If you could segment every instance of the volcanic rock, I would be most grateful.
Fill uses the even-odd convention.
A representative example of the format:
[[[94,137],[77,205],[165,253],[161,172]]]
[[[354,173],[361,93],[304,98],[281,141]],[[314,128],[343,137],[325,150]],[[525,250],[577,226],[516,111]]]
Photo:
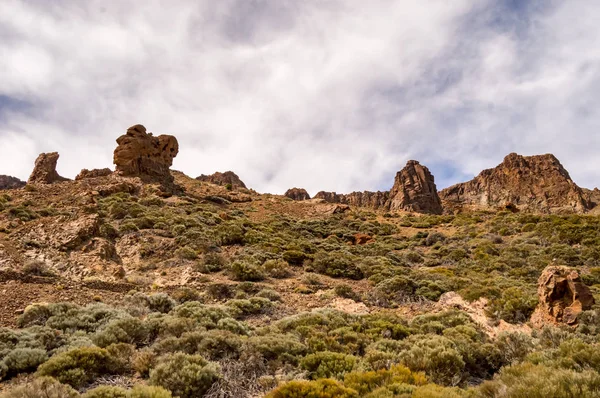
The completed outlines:
[[[205,175],[203,174],[195,179],[200,181],[209,182],[213,184],[225,186],[229,184],[234,188],[246,188],[246,186],[242,180],[240,179],[238,175],[231,171],[222,172],[216,172],[211,175]]]
[[[176,137],[169,135],[162,135],[155,137],[150,133],[146,133],[146,128],[141,125],[136,125],[129,128],[125,135],[120,136],[117,140],[118,145],[114,152],[114,159],[113,161],[116,166],[116,171],[119,175],[126,176],[154,177],[161,180],[174,181],[169,170],[174,158],[178,153],[178,143]]]
[[[26,185],[26,183],[15,177],[4,175],[0,175],[0,190],[12,189],[16,189],[21,188]]]
[[[389,194],[389,201],[385,207],[391,211],[402,210],[423,213],[438,214],[442,214],[442,205],[434,181],[434,177],[430,172],[427,167],[423,166],[417,161],[413,160],[409,160],[404,168],[396,174],[395,181],[393,186]]]
[[[338,194],[334,192],[330,192],[320,191],[315,195],[315,199],[321,199],[331,203],[339,203],[359,207],[366,207],[374,209],[384,208],[389,198],[389,192],[379,192],[381,191],[373,192],[369,191],[359,192],[354,192],[347,194]]]
[[[454,185],[441,191],[439,196],[450,207],[501,207],[511,204],[521,210],[547,213],[564,212],[583,212],[592,207],[583,191],[574,183],[567,172],[556,157],[550,154],[531,156],[522,156],[511,152],[496,168],[484,170],[471,181]]]
[[[306,190],[302,188],[291,188],[286,191],[284,195],[285,196],[293,200],[298,201],[309,200],[310,196]]]
[[[547,323],[564,323],[570,325],[576,324],[578,315],[585,310],[589,310],[595,302],[592,294],[589,288],[582,282],[578,272],[576,270],[562,266],[548,266],[543,271],[538,280],[538,291],[539,303],[531,319],[533,324],[540,327]]]
[[[102,169],[94,169],[90,170],[86,169],[82,169],[80,173],[75,177],[75,180],[89,179],[92,178],[103,177],[108,176],[112,174],[112,170],[108,168],[104,168]]]
[[[50,184],[61,181],[68,181],[68,179],[60,176],[56,170],[57,162],[59,158],[59,154],[56,151],[51,153],[43,153],[39,155],[35,162],[34,169],[28,180],[28,183],[35,183]]]

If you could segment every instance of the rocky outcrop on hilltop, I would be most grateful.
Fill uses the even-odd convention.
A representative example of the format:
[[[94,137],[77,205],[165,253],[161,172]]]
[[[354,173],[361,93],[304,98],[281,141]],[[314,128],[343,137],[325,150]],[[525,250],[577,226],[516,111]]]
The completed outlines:
[[[17,189],[22,187],[26,185],[26,183],[15,177],[4,175],[0,175],[0,190],[13,189]]]
[[[568,267],[560,266],[548,266],[543,271],[538,280],[538,289],[539,303],[531,319],[533,324],[540,327],[548,323],[562,323],[570,325],[576,324],[578,316],[582,311],[591,309],[595,302],[594,298],[590,290],[582,281],[577,271]]]
[[[59,155],[56,151],[51,153],[43,153],[39,155],[35,162],[34,169],[28,180],[28,183],[34,183],[51,184],[55,182],[68,181],[68,179],[61,176],[57,173],[56,168]]]
[[[471,181],[454,185],[441,191],[440,196],[449,206],[494,207],[515,207],[521,210],[549,213],[566,211],[577,212],[584,212],[591,206],[582,190],[574,183],[567,172],[556,157],[550,154],[531,156],[522,156],[511,152],[497,167],[483,171]]]
[[[150,133],[146,133],[146,128],[139,124],[129,128],[125,135],[120,136],[117,140],[118,145],[114,152],[114,157],[113,161],[116,166],[116,173],[123,176],[130,176],[151,177],[165,181],[173,181],[169,168],[171,167],[173,160],[178,153],[179,148],[177,139],[173,136],[169,135],[162,135],[155,137]]]
[[[403,169],[396,174],[394,184],[391,190],[383,192],[379,191],[375,192],[368,191],[343,194],[321,191],[316,194],[315,198],[328,202],[345,204],[353,206],[394,211],[402,210],[423,213],[442,214],[442,205],[434,182],[434,178],[427,168],[416,161],[410,160]]]
[[[104,177],[108,176],[112,174],[112,170],[108,168],[105,168],[101,169],[94,169],[90,170],[86,169],[82,169],[80,173],[76,176],[75,180],[79,181],[80,180],[93,178]]]
[[[389,202],[385,204],[390,211],[401,210],[423,213],[438,214],[442,214],[442,206],[434,180],[434,176],[430,172],[427,167],[414,160],[409,160],[404,168],[397,173],[394,184],[389,195]]]
[[[222,172],[216,172],[211,175],[202,175],[196,178],[197,180],[211,183],[213,184],[226,186],[226,185],[230,184],[232,188],[247,188],[243,181],[239,177],[238,175],[231,171]]]
[[[302,201],[311,199],[310,196],[306,190],[302,188],[294,188],[296,187],[289,189],[285,192],[284,196],[296,201]]]

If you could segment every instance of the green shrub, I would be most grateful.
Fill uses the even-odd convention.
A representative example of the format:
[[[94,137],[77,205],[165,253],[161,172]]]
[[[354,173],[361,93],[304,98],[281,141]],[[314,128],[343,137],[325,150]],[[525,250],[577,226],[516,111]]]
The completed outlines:
[[[265,298],[273,302],[274,301],[282,301],[281,296],[279,293],[274,290],[270,289],[261,289],[256,295],[256,297],[260,297]]]
[[[282,255],[283,260],[292,265],[297,266],[301,266],[303,263],[306,258],[307,260],[307,255],[304,253],[300,251],[294,250],[287,250],[289,251],[285,251]]]
[[[55,272],[51,270],[51,269],[45,262],[37,260],[33,260],[25,263],[22,269],[22,272],[29,275],[34,275],[39,276],[50,277],[55,276]]]
[[[357,363],[357,358],[353,356],[334,352],[320,352],[306,356],[300,362],[301,367],[309,372],[311,379],[330,378],[342,378],[344,374],[353,370]]]
[[[230,266],[230,272],[234,280],[243,281],[260,281],[266,278],[265,276],[263,268],[257,264],[256,264],[241,260],[233,262]]]
[[[81,396],[84,398],[127,398],[128,395],[126,390],[122,388],[113,386],[100,386],[89,390]]]
[[[265,397],[267,398],[358,398],[359,396],[356,391],[345,387],[337,381],[326,379],[314,381],[292,381],[284,384],[274,390]]]
[[[80,397],[77,391],[67,385],[62,384],[58,381],[49,377],[40,377],[30,382],[12,389],[1,395],[2,398],[76,398]]]
[[[508,322],[514,323],[525,322],[534,310],[537,304],[537,295],[532,292],[527,292],[518,287],[511,287],[504,290],[501,297],[493,299],[490,304],[488,311],[489,315],[490,315],[497,319],[502,319]]]
[[[134,386],[132,390],[128,391],[127,398],[172,398],[172,394],[167,390],[161,387],[151,386]]]
[[[316,272],[336,278],[341,277],[357,280],[364,278],[364,274],[358,265],[356,259],[350,254],[342,251],[338,252],[327,253],[321,251],[316,254],[312,265]]]
[[[200,356],[177,353],[159,359],[158,364],[150,373],[150,383],[153,385],[163,387],[180,398],[191,398],[202,397],[220,377],[218,366],[209,363]]]
[[[209,273],[219,272],[224,268],[226,264],[226,260],[221,254],[213,252],[205,253],[203,257],[196,266],[196,270],[200,272]]]
[[[212,298],[218,300],[226,299],[234,297],[234,285],[223,283],[210,283],[206,289],[206,293]]]
[[[70,350],[56,355],[52,357],[38,368],[38,374],[42,376],[48,376],[53,377],[62,383],[68,384],[76,388],[80,388],[91,382],[99,376],[104,375],[113,374],[117,363],[107,350],[96,347],[83,347]]]
[[[351,299],[357,301],[361,300],[360,299],[359,294],[355,293],[351,286],[344,284],[335,287],[334,290],[335,294],[340,297],[345,298]]]
[[[420,372],[414,373],[407,368],[401,365],[394,365],[387,369],[381,369],[376,371],[360,372],[355,372],[347,373],[344,378],[344,385],[355,390],[362,396],[381,387],[393,384],[398,384],[400,383],[418,386],[427,384],[427,379],[424,374]]]
[[[267,260],[262,266],[268,276],[275,278],[286,278],[291,275],[291,271],[287,262],[283,260]]]
[[[4,358],[2,362],[6,365],[7,375],[15,375],[20,373],[33,371],[41,364],[47,360],[47,352],[43,349],[21,348],[16,348],[8,353]]]
[[[144,322],[137,318],[127,317],[128,318],[117,319],[112,321],[102,328],[94,335],[92,339],[94,343],[101,347],[105,347],[111,344],[120,343],[125,343],[140,346],[146,343],[150,332]]]
[[[198,255],[197,253],[192,247],[188,246],[184,246],[177,249],[174,254],[178,257],[182,259],[189,260],[193,260],[197,259]]]
[[[237,299],[231,300],[226,303],[227,306],[234,309],[241,316],[245,316],[259,314],[268,312],[273,306],[273,303],[269,299],[260,297],[253,297],[247,300],[245,299]]]

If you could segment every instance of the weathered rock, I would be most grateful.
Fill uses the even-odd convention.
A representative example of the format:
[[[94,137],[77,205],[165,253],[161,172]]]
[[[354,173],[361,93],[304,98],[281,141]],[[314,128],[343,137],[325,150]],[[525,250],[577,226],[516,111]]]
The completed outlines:
[[[169,169],[179,150],[177,139],[173,136],[169,135],[162,135],[155,137],[150,133],[146,133],[146,128],[141,125],[136,125],[129,128],[125,135],[120,136],[117,140],[118,145],[114,152],[114,157],[113,161],[116,166],[116,171],[119,175],[126,176],[154,177],[161,180],[174,181]]]
[[[51,153],[43,153],[39,155],[35,162],[34,169],[28,180],[28,183],[36,183],[49,184],[62,181],[67,181],[68,179],[60,176],[56,170],[57,162],[59,158],[59,154],[56,151]]]
[[[589,288],[582,282],[578,272],[568,267],[560,266],[548,266],[543,271],[538,280],[538,291],[539,303],[534,313],[531,318],[532,323],[536,326],[541,328],[544,324],[551,323],[564,323],[569,325],[573,325],[577,323],[577,319],[580,313],[585,310],[589,310],[595,302],[592,294]]]
[[[82,169],[78,175],[76,176],[75,180],[89,179],[92,178],[104,177],[108,176],[112,174],[112,170],[108,168],[104,168],[102,169],[94,169],[90,170],[86,169]]]
[[[374,209],[385,208],[385,205],[389,198],[389,192],[383,192],[379,191],[375,192],[368,191],[360,192],[354,192],[347,194],[338,194],[334,192],[330,192],[320,191],[315,195],[314,199],[321,199],[331,203],[339,203],[357,207],[366,207]]]
[[[15,177],[4,175],[0,175],[0,190],[12,189],[16,189],[21,188],[26,185],[26,183]]]
[[[296,201],[300,201],[309,200],[310,196],[306,190],[302,188],[294,188],[296,187],[289,189],[285,192],[284,196]]]
[[[440,197],[448,207],[472,207],[495,208],[502,207],[509,203],[520,210],[548,213],[563,212],[583,212],[592,207],[582,189],[575,184],[557,158],[551,154],[532,156],[522,156],[511,152],[496,168],[484,170],[471,181],[454,185],[441,191]]]
[[[389,194],[389,201],[385,207],[391,211],[402,210],[423,213],[438,214],[442,214],[442,205],[439,197],[437,191],[433,176],[428,169],[417,161],[413,160],[409,160],[404,168],[396,174],[395,181],[393,186]]]
[[[207,182],[214,184],[226,186],[226,185],[230,184],[232,188],[246,188],[246,186],[242,180],[240,179],[238,175],[231,171],[222,172],[216,172],[211,175],[202,175],[196,178],[197,180]]]

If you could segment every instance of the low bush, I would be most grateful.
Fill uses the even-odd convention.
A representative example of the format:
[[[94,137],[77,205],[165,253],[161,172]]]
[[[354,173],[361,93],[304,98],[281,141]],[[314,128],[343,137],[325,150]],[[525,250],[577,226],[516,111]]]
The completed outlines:
[[[265,279],[264,269],[260,265],[242,260],[239,260],[234,262],[230,265],[229,270],[233,279],[239,281],[260,281]]]
[[[157,366],[150,373],[150,383],[155,386],[163,387],[179,398],[193,398],[202,397],[220,377],[219,369],[217,365],[209,363],[198,355],[191,355],[180,353],[176,353],[159,358]]]
[[[274,390],[265,397],[267,398],[358,398],[359,396],[355,390],[345,387],[340,383],[336,381],[328,379],[321,379],[323,380],[311,381],[292,381],[284,384]]]
[[[68,385],[62,384],[58,381],[50,377],[39,377],[32,381],[23,385],[14,388],[1,395],[2,398],[79,398],[80,396],[78,392]]]
[[[343,378],[343,375],[353,370],[357,363],[357,358],[353,356],[334,352],[326,352],[320,352],[306,356],[300,362],[301,367],[309,372],[309,376],[313,379],[328,378]]]

